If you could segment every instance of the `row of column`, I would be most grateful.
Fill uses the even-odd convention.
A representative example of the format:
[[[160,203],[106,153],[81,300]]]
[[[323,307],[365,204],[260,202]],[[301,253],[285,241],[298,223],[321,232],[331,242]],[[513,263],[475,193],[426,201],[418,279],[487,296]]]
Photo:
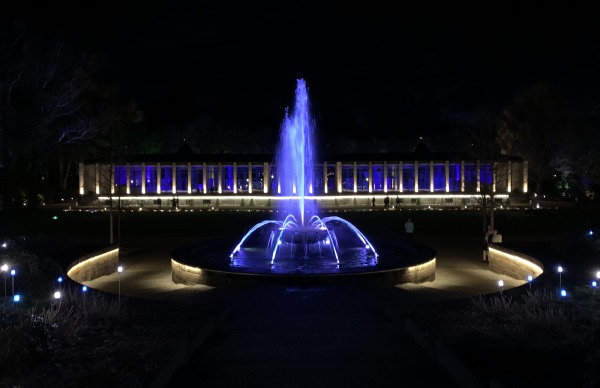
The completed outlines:
[[[343,193],[343,185],[342,162],[335,162],[335,183],[337,193]],[[271,180],[270,169],[270,163],[266,162],[263,165],[263,193],[268,194]],[[506,183],[507,193],[512,191],[512,163],[508,161],[506,167]],[[403,172],[404,162],[398,162],[398,192],[404,192]],[[95,194],[101,194],[100,186],[101,164],[95,164]],[[223,175],[222,163],[217,164],[217,193],[223,193],[222,181]],[[388,163],[383,161],[383,192],[391,191],[388,185]],[[419,193],[418,170],[420,161],[414,161],[414,186],[411,192]],[[429,191],[434,193],[434,161],[429,161]],[[445,192],[450,192],[450,162],[445,160]],[[460,192],[465,192],[465,161],[460,161]],[[146,195],[146,163],[141,163],[141,193]],[[161,163],[156,163],[156,193],[161,195]],[[323,193],[328,194],[328,165],[326,161],[323,165]],[[373,193],[373,162],[368,162],[368,192]],[[80,162],[80,195],[85,193],[85,165]],[[187,162],[187,193],[192,194],[192,164]],[[358,192],[358,162],[353,162],[353,192]],[[176,163],[172,163],[172,183],[171,194],[177,194]],[[528,188],[527,178],[528,170],[528,165],[525,160],[522,171],[523,177],[523,192],[527,192]],[[476,191],[481,192],[480,161],[476,162]],[[203,163],[202,185],[203,193],[207,194],[207,164]],[[131,194],[130,164],[126,164],[126,194]],[[253,194],[252,179],[252,163],[248,163],[248,193]],[[233,163],[233,193],[237,193],[237,163]],[[115,194],[115,172],[113,167],[110,172],[110,180],[111,194]],[[492,169],[492,191],[496,191],[497,178],[496,169]]]

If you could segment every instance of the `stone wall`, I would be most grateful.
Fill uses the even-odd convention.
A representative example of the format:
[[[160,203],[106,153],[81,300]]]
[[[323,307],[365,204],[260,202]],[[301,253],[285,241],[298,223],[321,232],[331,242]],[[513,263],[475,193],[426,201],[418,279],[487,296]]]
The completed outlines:
[[[491,244],[489,250],[488,258],[489,262],[489,269],[493,272],[505,275],[518,280],[527,280],[529,275],[534,279],[542,274],[544,268],[541,262],[540,262],[534,258],[524,254],[496,244]]]
[[[115,272],[117,268],[119,256],[119,245],[112,245],[88,254],[82,257],[70,264],[67,270],[67,275],[73,280],[79,283],[96,279],[102,276],[108,275]]]

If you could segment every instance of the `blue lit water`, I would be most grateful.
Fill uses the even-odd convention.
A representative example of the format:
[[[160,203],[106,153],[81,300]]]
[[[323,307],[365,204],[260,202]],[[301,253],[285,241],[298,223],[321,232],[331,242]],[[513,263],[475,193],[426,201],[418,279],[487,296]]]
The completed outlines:
[[[285,116],[280,129],[280,137],[276,154],[275,167],[277,194],[293,199],[280,202],[280,211],[276,214],[283,214],[283,220],[265,220],[257,224],[246,233],[230,254],[230,267],[234,269],[259,271],[266,270],[277,273],[325,273],[376,266],[378,262],[378,254],[367,238],[351,223],[339,217],[319,217],[316,201],[311,200],[314,175],[315,145],[313,141],[315,128],[315,124],[310,112],[310,106],[306,82],[299,78],[295,92],[295,104],[292,110],[286,109]]]

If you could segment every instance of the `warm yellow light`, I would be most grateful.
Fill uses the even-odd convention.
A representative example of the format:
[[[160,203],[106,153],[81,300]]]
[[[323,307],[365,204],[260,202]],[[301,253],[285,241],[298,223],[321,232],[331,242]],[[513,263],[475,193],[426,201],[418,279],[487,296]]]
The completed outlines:
[[[101,261],[115,255],[118,257],[119,248],[115,248],[115,249],[105,252],[89,258],[75,265],[68,270],[67,275],[68,276],[73,279],[73,275],[77,273],[86,267],[91,266],[97,265],[98,261]]]
[[[489,247],[490,254],[491,254],[503,257],[505,260],[513,262],[520,267],[530,270],[530,271],[535,279],[543,273],[543,268],[532,262],[516,255],[507,253],[492,247]]]

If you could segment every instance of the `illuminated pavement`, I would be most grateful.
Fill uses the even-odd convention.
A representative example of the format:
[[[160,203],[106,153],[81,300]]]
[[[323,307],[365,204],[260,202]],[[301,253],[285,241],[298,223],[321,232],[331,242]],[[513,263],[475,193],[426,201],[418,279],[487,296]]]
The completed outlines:
[[[229,308],[230,313],[201,347],[194,351],[183,365],[172,372],[167,387],[194,387],[199,385],[212,387],[311,388],[343,386],[347,388],[372,387],[412,387],[427,388],[456,387],[457,383],[387,312],[390,308],[397,312],[422,304],[475,296],[499,291],[498,280],[503,279],[506,289],[525,283],[492,273],[482,261],[480,244],[439,237],[420,236],[417,241],[435,248],[438,253],[435,281],[422,284],[412,284],[395,287],[324,285],[309,287],[279,286],[229,287],[185,286],[171,282],[170,253],[174,248],[193,242],[173,239],[128,242],[120,260],[125,269],[120,278],[121,294],[134,297],[197,303],[204,307]],[[113,293],[118,293],[119,279],[117,273],[86,283],[90,287]]]
[[[480,244],[471,242],[466,238],[460,240],[455,237],[450,239],[442,236],[419,236],[418,242],[432,247],[437,250],[436,277],[434,281],[420,284],[410,284],[402,285],[390,290],[392,294],[403,299],[408,303],[432,302],[470,297],[499,291],[498,280],[504,280],[504,290],[522,285],[526,281],[519,281],[489,271],[487,263],[482,262]],[[124,271],[120,276],[121,295],[150,299],[182,301],[195,302],[205,292],[215,288],[198,285],[191,286],[176,284],[171,281],[170,253],[175,248],[194,242],[184,239],[170,238],[156,239],[133,240],[123,243],[120,262],[124,267]],[[110,293],[118,293],[119,283],[119,274],[114,274],[84,283],[90,287]]]

